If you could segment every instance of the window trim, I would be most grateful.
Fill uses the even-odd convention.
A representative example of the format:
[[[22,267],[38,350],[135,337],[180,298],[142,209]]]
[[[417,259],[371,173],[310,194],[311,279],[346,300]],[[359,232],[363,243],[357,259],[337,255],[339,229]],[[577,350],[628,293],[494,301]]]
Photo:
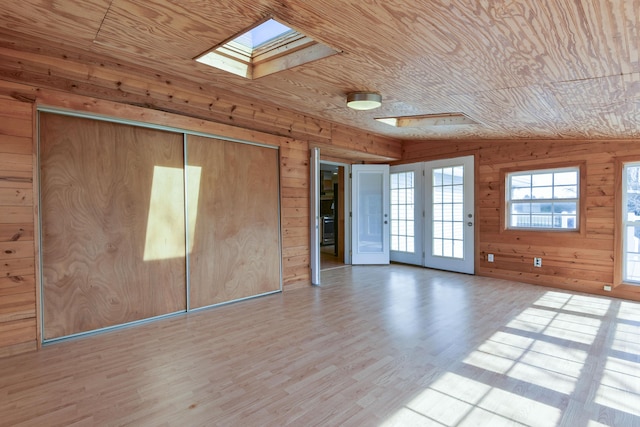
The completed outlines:
[[[625,251],[624,247],[625,241],[624,236],[626,223],[623,219],[625,212],[622,205],[626,203],[624,184],[624,169],[627,164],[640,163],[640,159],[636,156],[626,156],[624,157],[618,157],[614,159],[615,165],[615,178],[614,201],[615,205],[614,212],[615,217],[614,244],[614,260],[613,283],[613,288],[619,291],[636,293],[640,287],[637,282],[628,282],[624,280],[625,259]]]
[[[500,233],[516,233],[526,235],[539,235],[542,233],[562,233],[586,236],[586,189],[587,185],[586,180],[587,173],[586,168],[586,161],[579,162],[541,163],[538,162],[525,165],[499,169],[500,183]],[[577,214],[577,229],[547,228],[511,228],[508,226],[509,220],[509,215],[507,211],[509,205],[507,201],[508,193],[507,177],[510,174],[522,172],[530,172],[534,173],[569,168],[578,168],[578,186],[579,184],[577,203],[578,203]]]

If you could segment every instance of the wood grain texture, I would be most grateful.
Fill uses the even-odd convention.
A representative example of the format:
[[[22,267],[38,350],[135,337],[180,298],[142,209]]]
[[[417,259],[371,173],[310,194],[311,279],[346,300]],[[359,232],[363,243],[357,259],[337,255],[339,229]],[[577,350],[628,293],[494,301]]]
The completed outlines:
[[[7,322],[0,324],[0,342],[2,342],[4,347],[8,347],[27,342],[35,342],[36,330],[36,322],[35,318]]]
[[[280,156],[280,194],[282,203],[281,212],[281,220],[282,228],[289,230],[289,234],[282,234],[283,266],[283,289],[288,290],[311,285],[311,275],[309,259],[310,251],[308,232],[309,217],[305,215],[310,204],[309,183],[310,172],[309,161],[310,157],[309,144],[295,140],[281,144],[279,152]]]
[[[178,311],[185,309],[184,210],[158,209],[152,197],[156,194],[164,195],[166,203],[184,204],[182,173],[182,135],[131,126],[51,114],[41,113],[41,168],[43,288],[44,339],[49,339]],[[182,241],[182,255],[161,244],[167,242]],[[162,172],[176,171],[177,180],[168,184]],[[149,253],[157,254],[167,250],[166,257],[150,257]],[[160,183],[166,184],[167,188],[152,190]],[[156,238],[153,249],[149,246],[150,238]]]
[[[34,201],[33,112],[33,104],[0,98],[0,168],[0,356],[19,353],[34,349],[37,338],[36,292],[35,267],[36,260],[34,236]]]
[[[510,3],[436,0],[427,2],[346,2],[339,0],[312,2],[300,0],[223,0],[214,7],[199,0],[106,0],[45,2],[8,0],[0,24],[3,46],[43,54],[53,60],[43,67],[31,61],[0,58],[0,74],[15,81],[31,81],[93,96],[120,97],[126,102],[144,102],[157,107],[190,110],[210,107],[217,120],[270,127],[296,137],[310,130],[327,137],[333,124],[359,128],[359,135],[376,134],[396,139],[623,138],[639,137],[637,101],[640,76],[640,5],[634,1],[563,0],[552,2],[525,0]],[[192,58],[270,16],[342,53],[252,81],[196,63]],[[378,122],[374,118],[462,112],[477,121],[478,125],[401,128]],[[345,93],[360,90],[380,91],[385,101],[379,110],[355,113],[345,106]],[[180,90],[180,81],[188,81],[204,89],[196,96]],[[136,78],[126,78],[113,71],[133,69]]]
[[[500,280],[393,264],[389,266],[346,267],[322,272],[323,287],[302,289],[169,318],[139,326],[46,346],[39,352],[0,360],[0,427],[26,425],[247,426],[463,426],[554,426],[571,427],[595,425],[630,427],[640,425],[640,303]]]
[[[34,241],[34,225],[32,221],[31,223],[17,224],[4,224],[0,223],[0,242],[14,242],[19,240],[28,241]]]
[[[125,67],[120,64],[108,63],[101,58],[82,55],[74,59],[63,51],[58,51],[58,55],[44,56],[39,53],[25,52],[2,48],[0,42],[0,78],[3,74],[2,67],[8,67],[6,78],[15,81],[16,71],[21,76],[29,76],[24,81],[36,82],[38,86],[68,91],[68,87],[72,85],[74,93],[146,107],[161,111],[178,113],[184,115],[243,127],[282,136],[308,140],[321,141],[332,148],[355,160],[383,161],[389,158],[398,159],[401,152],[400,141],[371,134],[364,134],[352,127],[340,126],[346,138],[332,138],[333,127],[330,122],[292,111],[284,107],[256,104],[242,95],[212,86],[210,81],[195,83],[181,76],[157,74],[157,70]],[[88,106],[82,102],[78,105],[67,105],[67,108],[84,109]],[[36,96],[28,89],[25,97]],[[62,74],[54,76],[52,69]],[[383,142],[378,153],[378,142]],[[35,95],[42,97],[42,92],[38,91]]]
[[[616,212],[617,204],[621,203],[616,184],[616,159],[640,160],[640,150],[636,141],[628,140],[604,141],[581,140],[577,141],[468,141],[464,143],[440,142],[416,142],[404,144],[404,157],[407,162],[459,155],[461,151],[474,152],[478,159],[476,214],[478,229],[477,244],[477,274],[593,293],[640,300],[640,287],[620,285],[619,273],[620,261],[616,262],[616,232],[619,222]],[[584,185],[581,190],[583,222],[579,233],[540,232],[505,230],[501,221],[504,193],[504,172],[519,169],[542,169],[572,162],[581,165],[581,169],[586,175],[581,181]],[[543,257],[542,268],[533,268],[533,257]],[[612,293],[603,291],[604,285],[614,285]],[[494,254],[494,263],[489,263],[485,257],[490,253]]]
[[[37,93],[42,102],[48,105],[130,120],[147,122],[151,124],[166,125],[208,134],[219,135],[247,141],[259,141],[266,144],[280,147],[280,188],[282,201],[291,198],[308,200],[309,150],[307,142],[229,125],[196,119],[191,117],[153,110],[60,92],[43,89],[36,90],[32,87],[0,81],[0,92],[14,93],[18,91],[24,92],[26,97]],[[310,285],[310,274],[309,265],[292,268],[283,267],[283,280],[285,290]],[[281,211],[281,219],[283,226],[306,229],[308,222],[298,208],[290,211]],[[297,253],[309,253],[308,241],[300,238],[295,239],[283,238],[283,249],[291,248]],[[25,231],[19,231],[26,235],[33,235],[33,226],[27,227],[22,224],[15,224]],[[13,227],[4,233],[0,223],[0,238],[5,235],[14,236],[15,232]],[[27,185],[31,185],[30,179]]]
[[[196,308],[279,290],[280,286],[280,265],[279,206],[278,151],[273,149],[190,135],[187,142],[188,169],[198,168],[200,176],[199,186],[188,184],[188,200],[197,200],[197,215],[189,227],[193,229],[193,247],[190,258],[190,307]]]

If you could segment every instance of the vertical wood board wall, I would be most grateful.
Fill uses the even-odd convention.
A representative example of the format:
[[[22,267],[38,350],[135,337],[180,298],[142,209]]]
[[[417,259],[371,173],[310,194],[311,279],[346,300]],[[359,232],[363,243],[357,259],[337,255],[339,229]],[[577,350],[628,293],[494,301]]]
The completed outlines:
[[[35,262],[34,236],[35,232],[34,211],[33,164],[33,120],[34,110],[32,104],[7,99],[0,97],[0,357],[35,350],[37,346],[37,332]]]
[[[640,300],[640,288],[621,285],[608,292],[603,291],[604,284],[614,284],[614,274],[619,265],[614,259],[616,225],[619,221],[615,214],[616,203],[620,202],[616,195],[616,158],[640,158],[640,146],[637,141],[531,141],[516,140],[512,141],[465,141],[409,142],[405,144],[402,164],[441,158],[475,154],[478,168],[476,174],[477,274],[598,294]],[[586,171],[586,187],[584,204],[585,230],[581,233],[503,230],[500,223],[501,208],[504,195],[501,171],[514,168],[537,169],[549,168],[554,164],[566,163],[584,164]],[[533,266],[533,257],[543,257],[541,269]],[[491,252],[496,260],[490,264],[485,257]]]

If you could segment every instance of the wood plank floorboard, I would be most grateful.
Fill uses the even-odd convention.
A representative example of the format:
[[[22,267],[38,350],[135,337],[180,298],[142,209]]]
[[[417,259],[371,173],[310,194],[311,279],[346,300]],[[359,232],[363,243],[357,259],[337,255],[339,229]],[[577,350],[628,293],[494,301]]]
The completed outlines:
[[[336,268],[322,272],[323,286],[295,290],[45,346],[41,351],[0,359],[0,426],[522,426],[640,426],[640,303],[402,265]]]

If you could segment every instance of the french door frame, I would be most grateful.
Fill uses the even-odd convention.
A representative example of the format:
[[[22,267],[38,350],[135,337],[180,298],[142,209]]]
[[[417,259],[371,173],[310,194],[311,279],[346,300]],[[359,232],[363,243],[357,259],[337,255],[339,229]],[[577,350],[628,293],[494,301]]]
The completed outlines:
[[[432,161],[393,166],[390,174],[409,171],[413,171],[415,175],[414,200],[414,210],[415,226],[414,230],[415,248],[414,253],[391,251],[391,260],[393,261],[470,274],[474,274],[476,266],[476,236],[475,219],[476,215],[475,198],[476,185],[475,180],[475,156],[463,156],[462,157],[441,159]],[[465,200],[463,229],[465,233],[465,243],[467,251],[464,256],[466,265],[456,265],[461,263],[453,262],[453,266],[446,262],[449,258],[439,257],[434,261],[432,250],[432,238],[430,224],[432,216],[432,195],[431,176],[433,168],[445,167],[464,164],[465,170],[464,177],[466,186],[464,190],[467,194]]]

